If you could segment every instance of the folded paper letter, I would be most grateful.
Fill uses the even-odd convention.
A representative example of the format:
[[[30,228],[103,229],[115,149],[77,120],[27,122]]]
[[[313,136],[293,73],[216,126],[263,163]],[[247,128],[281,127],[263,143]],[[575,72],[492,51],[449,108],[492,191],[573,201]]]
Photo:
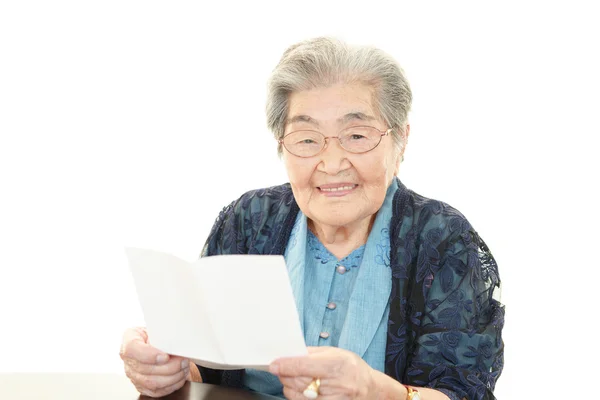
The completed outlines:
[[[232,369],[253,368],[267,370],[270,363],[280,357],[306,355],[307,351],[283,256],[235,255],[222,255],[202,258],[190,263],[165,253],[135,248],[125,248],[144,316],[151,345],[169,354],[185,357],[202,366],[220,369]]]

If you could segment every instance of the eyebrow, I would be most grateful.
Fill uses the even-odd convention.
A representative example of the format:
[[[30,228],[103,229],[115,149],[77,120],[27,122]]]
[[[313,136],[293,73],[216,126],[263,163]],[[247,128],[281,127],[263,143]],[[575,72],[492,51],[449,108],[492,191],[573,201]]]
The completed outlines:
[[[288,125],[294,123],[303,122],[311,124],[318,127],[319,123],[314,119],[307,115],[297,115],[293,117],[286,120],[285,125]]]
[[[353,113],[349,113],[338,119],[339,124],[340,123],[346,123],[354,120],[369,121],[377,119],[374,117],[361,112],[351,112]]]
[[[371,121],[377,119],[370,115],[360,112],[352,112],[348,113],[342,117],[338,118],[337,123],[346,123],[354,120],[367,121]],[[285,125],[288,125],[293,123],[304,122],[318,127],[319,125],[318,121],[307,115],[297,115],[286,120]]]

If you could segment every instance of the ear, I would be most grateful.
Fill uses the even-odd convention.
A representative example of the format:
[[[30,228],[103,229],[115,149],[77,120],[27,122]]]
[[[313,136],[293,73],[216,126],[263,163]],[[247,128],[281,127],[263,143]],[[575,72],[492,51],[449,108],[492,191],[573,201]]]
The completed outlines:
[[[408,142],[408,138],[410,131],[410,124],[407,124],[405,128],[403,142],[404,140],[404,145],[401,152],[398,153],[398,155],[395,168],[394,175],[397,176],[399,172],[400,165],[404,159],[404,153]]]

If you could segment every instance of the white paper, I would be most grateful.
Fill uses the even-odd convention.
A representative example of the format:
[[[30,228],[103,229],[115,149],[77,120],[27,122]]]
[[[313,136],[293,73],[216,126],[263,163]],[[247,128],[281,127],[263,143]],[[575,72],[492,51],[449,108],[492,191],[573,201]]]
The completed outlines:
[[[202,258],[190,263],[168,254],[145,249],[125,248],[145,320],[150,344],[167,353],[188,358],[202,366],[220,369],[256,368],[266,370],[272,361],[280,357],[305,355],[307,352],[294,299],[283,256],[235,255],[222,255]]]

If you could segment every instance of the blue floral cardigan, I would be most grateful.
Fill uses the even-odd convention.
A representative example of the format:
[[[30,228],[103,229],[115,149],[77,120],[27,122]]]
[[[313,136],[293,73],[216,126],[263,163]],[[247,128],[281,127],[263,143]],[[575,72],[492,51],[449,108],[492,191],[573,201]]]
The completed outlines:
[[[392,281],[387,339],[385,373],[404,384],[440,389],[454,399],[466,398],[471,400],[494,399],[493,389],[503,367],[503,344],[501,333],[504,321],[504,308],[494,297],[494,291],[499,289],[500,282],[497,265],[487,246],[463,215],[445,203],[426,198],[408,189],[398,179],[398,189],[395,194],[390,228]],[[269,188],[250,191],[222,210],[213,227],[202,252],[202,256],[225,254],[283,254],[299,209],[295,201],[289,183]],[[241,388],[243,370],[222,371],[199,367],[204,382]]]

